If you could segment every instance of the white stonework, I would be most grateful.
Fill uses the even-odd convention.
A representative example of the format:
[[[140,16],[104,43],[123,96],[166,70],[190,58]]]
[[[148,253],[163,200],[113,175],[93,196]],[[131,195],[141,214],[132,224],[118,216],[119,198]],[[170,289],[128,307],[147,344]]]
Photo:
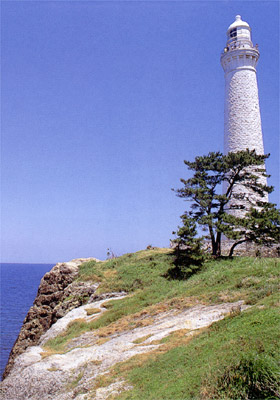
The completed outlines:
[[[258,95],[258,90],[257,86],[256,73],[249,70],[245,70],[234,70],[226,75],[226,90],[225,113],[225,128],[224,147],[225,153],[249,149],[251,150],[255,149],[258,154],[264,154],[262,134]]]
[[[257,44],[254,48],[251,38],[251,29],[247,23],[238,15],[234,23],[229,26],[227,33],[228,40],[221,57],[221,63],[225,73],[225,97],[224,120],[224,153],[233,152],[249,149],[251,150],[255,149],[258,154],[263,155],[264,151],[260,113],[256,72],[256,66],[259,56]],[[257,195],[251,193],[240,185],[236,192],[244,193],[244,188],[249,197],[253,196],[257,200]],[[260,177],[260,183],[266,184],[266,178]],[[264,201],[268,200],[267,196],[263,197],[258,196],[260,200]]]

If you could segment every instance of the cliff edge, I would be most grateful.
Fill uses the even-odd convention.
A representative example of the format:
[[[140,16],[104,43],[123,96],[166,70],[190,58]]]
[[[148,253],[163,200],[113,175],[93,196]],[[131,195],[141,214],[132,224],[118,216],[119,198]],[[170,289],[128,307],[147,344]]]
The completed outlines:
[[[33,346],[37,344],[40,338],[58,319],[62,317],[70,310],[81,305],[89,296],[93,294],[97,286],[82,282],[76,283],[72,283],[79,273],[79,266],[84,262],[93,260],[98,261],[96,258],[80,258],[68,262],[56,264],[41,280],[33,306],[29,310],[24,320],[18,337],[12,349],[3,375],[3,379],[8,375],[14,363],[14,359],[25,351],[29,346]]]
[[[200,270],[193,270],[187,279],[173,279],[172,271],[174,267],[172,250],[154,248],[102,262],[95,259],[80,259],[58,264],[42,278],[36,298],[26,317],[22,329],[11,353],[0,390],[2,400],[51,400],[160,399],[175,399],[254,398],[279,398],[277,355],[279,335],[279,315],[276,308],[278,301],[277,294],[279,259],[239,258],[232,260],[208,260]]]

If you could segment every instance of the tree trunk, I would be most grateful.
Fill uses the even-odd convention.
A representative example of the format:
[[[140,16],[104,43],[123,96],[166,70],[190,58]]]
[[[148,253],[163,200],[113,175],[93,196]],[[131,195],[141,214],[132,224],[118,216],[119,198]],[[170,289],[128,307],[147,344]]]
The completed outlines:
[[[217,233],[216,244],[216,256],[220,257],[221,255],[221,232],[219,232]]]
[[[231,248],[229,253],[229,257],[232,257],[233,253],[234,250],[236,246],[244,242],[249,241],[248,239],[245,239],[241,240],[237,242],[234,243]]]
[[[177,242],[176,251],[175,265],[177,268],[179,264],[180,252],[181,248],[180,247],[181,242],[179,242],[178,244]]]
[[[215,238],[212,227],[210,225],[209,227],[209,231],[211,240],[212,248],[212,255],[214,255],[215,257],[217,250]]]

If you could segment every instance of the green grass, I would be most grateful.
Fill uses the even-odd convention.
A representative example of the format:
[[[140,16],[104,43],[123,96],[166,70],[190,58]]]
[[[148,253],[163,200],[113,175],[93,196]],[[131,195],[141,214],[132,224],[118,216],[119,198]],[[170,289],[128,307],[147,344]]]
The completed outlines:
[[[183,332],[173,334],[163,340],[160,349],[148,354],[138,355],[123,363],[118,364],[104,380],[104,385],[118,378],[124,379],[134,388],[115,397],[120,400],[144,400],[239,399],[273,399],[280,398],[278,383],[279,379],[279,316],[277,311],[279,282],[279,259],[243,258],[207,260],[201,270],[186,280],[169,280],[167,272],[173,265],[173,255],[169,249],[157,249],[137,252],[104,262],[90,262],[81,265],[78,280],[100,281],[99,293],[122,291],[129,293],[127,297],[117,301],[111,300],[105,304],[107,311],[89,323],[82,319],[72,322],[64,333],[49,341],[46,346],[54,351],[61,352],[66,351],[68,342],[85,331],[98,330],[102,340],[106,340],[115,329],[123,330],[135,327],[140,313],[148,317],[165,308],[185,308],[196,302],[213,304],[243,300],[253,307],[241,313],[233,313],[224,319],[211,325],[211,327],[200,332],[191,339],[185,337]]]
[[[77,337],[83,332],[87,331],[88,329],[88,325],[84,319],[79,319],[69,323],[66,331],[63,333],[54,338],[49,340],[43,347],[45,351],[47,351],[51,350],[55,352],[62,353],[65,351],[65,345],[72,339]]]
[[[98,293],[125,291],[129,294],[123,299],[106,303],[107,311],[89,323],[82,320],[72,322],[63,334],[49,341],[46,346],[58,352],[63,352],[68,341],[86,331],[112,326],[118,324],[117,329],[128,329],[136,326],[137,321],[133,319],[134,315],[144,310],[152,314],[152,307],[186,307],[197,301],[210,304],[235,301],[243,299],[248,304],[256,304],[277,292],[278,288],[279,259],[243,258],[212,260],[206,261],[201,271],[185,280],[173,280],[167,278],[167,272],[173,265],[173,253],[167,249],[155,249],[142,251],[103,262],[89,262],[81,265],[78,279],[82,281],[87,280],[99,281],[100,285],[98,289]],[[111,333],[108,328],[107,334]]]
[[[134,388],[128,392],[123,393],[116,399],[125,400],[150,400],[159,399],[163,400],[212,399],[274,399],[279,398],[279,387],[277,383],[280,377],[279,361],[279,316],[275,308],[271,308],[271,304],[277,302],[276,296],[269,296],[272,298],[263,300],[262,309],[256,306],[234,317],[230,316],[214,324],[208,329],[184,345],[178,345],[163,354],[159,354],[143,362],[136,362],[137,358],[121,364],[114,369],[114,375],[124,377]]]
[[[119,301],[113,301],[107,305],[108,312],[92,323],[91,328],[98,328],[109,324],[123,316],[138,312],[148,306],[175,298],[186,297],[195,297],[210,303],[218,303],[243,299],[249,304],[254,304],[260,299],[276,291],[279,287],[278,276],[279,260],[275,259],[243,258],[214,260],[206,262],[202,271],[186,280],[168,280],[165,276],[166,272],[173,264],[173,256],[171,252],[151,251],[149,250],[127,255],[107,262],[94,264],[92,271],[93,275],[99,275],[101,282],[98,292],[125,291],[133,295]],[[84,278],[84,273],[82,269],[79,280]],[[86,266],[88,279],[90,269]]]

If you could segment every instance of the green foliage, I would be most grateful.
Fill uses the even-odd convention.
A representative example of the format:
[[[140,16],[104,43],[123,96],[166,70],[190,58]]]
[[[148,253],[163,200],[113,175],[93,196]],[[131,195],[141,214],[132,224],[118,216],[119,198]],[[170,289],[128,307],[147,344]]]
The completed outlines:
[[[201,270],[202,267],[205,260],[205,256],[202,250],[202,240],[197,238],[196,237],[197,233],[195,221],[191,218],[188,213],[181,216],[183,222],[183,226],[178,228],[177,232],[172,233],[177,234],[177,238],[173,242],[175,245],[174,250],[175,258],[174,262],[175,266],[168,270],[167,274],[170,278],[177,279],[185,279],[189,277],[193,274]]]
[[[274,189],[260,183],[260,178],[269,176],[265,173],[264,164],[269,155],[257,155],[255,150],[248,150],[224,155],[219,152],[211,152],[206,156],[197,156],[194,162],[184,161],[189,170],[193,171],[193,176],[187,180],[181,179],[185,187],[176,190],[177,196],[192,202],[191,211],[182,216],[183,224],[187,221],[187,227],[191,239],[190,221],[201,226],[203,230],[207,230],[211,241],[213,255],[221,256],[221,242],[222,234],[235,241],[231,253],[238,244],[247,241],[268,244],[276,243],[279,238],[280,226],[279,212],[273,204],[255,200],[251,194],[257,194],[260,199]],[[241,185],[250,191],[235,190],[237,185]],[[238,217],[237,210],[244,210],[242,218]],[[226,189],[224,194],[220,194],[222,184]],[[250,210],[245,208],[245,204],[250,206]],[[177,235],[180,239],[180,229]],[[185,234],[185,241],[188,239]]]
[[[254,242],[257,244],[269,246],[280,242],[280,213],[273,204],[269,203],[261,202],[257,203],[258,208],[251,208],[247,214],[246,218],[236,218],[235,225],[237,229],[235,233],[235,239],[238,239],[233,245],[230,251],[230,256],[232,256],[235,247],[239,244],[246,241],[250,242]]]
[[[255,351],[250,351],[230,365],[225,368],[223,374],[216,379],[216,386],[214,390],[220,398],[241,399],[275,399],[279,398],[278,393],[278,384],[280,376],[279,368],[275,359],[267,354],[259,353]]]

